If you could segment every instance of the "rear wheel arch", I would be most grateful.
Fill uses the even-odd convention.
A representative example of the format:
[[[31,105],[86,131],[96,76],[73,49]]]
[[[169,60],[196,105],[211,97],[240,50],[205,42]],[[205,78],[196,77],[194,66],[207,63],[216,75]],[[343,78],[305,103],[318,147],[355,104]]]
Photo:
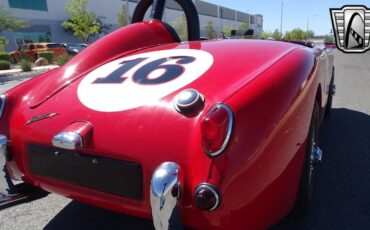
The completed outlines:
[[[307,147],[305,152],[305,156],[302,168],[301,177],[294,206],[293,209],[292,214],[297,217],[301,217],[305,215],[309,212],[312,195],[314,189],[314,185],[317,177],[319,166],[321,160],[322,154],[321,150],[318,146],[319,138],[320,116],[320,108],[319,103],[315,100],[313,108],[307,139]]]

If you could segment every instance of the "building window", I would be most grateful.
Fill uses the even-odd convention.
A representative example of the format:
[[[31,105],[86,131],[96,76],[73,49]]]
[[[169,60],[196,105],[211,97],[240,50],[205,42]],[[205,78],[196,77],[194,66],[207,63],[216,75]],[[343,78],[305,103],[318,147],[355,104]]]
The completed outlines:
[[[9,4],[9,5],[11,8],[28,9],[33,10],[46,11],[48,10],[47,5],[47,0],[8,0]]]
[[[46,42],[50,42],[52,41],[52,37],[50,33],[42,32],[15,32],[15,34],[16,42],[17,46],[21,45],[25,43],[29,43]]]

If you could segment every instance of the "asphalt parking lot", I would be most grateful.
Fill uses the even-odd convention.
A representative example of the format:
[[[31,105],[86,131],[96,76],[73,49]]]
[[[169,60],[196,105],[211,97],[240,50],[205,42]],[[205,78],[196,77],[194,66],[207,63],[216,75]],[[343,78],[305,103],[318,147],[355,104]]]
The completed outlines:
[[[336,51],[335,60],[337,93],[334,100],[332,114],[324,120],[321,132],[320,145],[325,153],[310,215],[300,219],[285,218],[272,229],[370,229],[370,52],[363,54],[344,54]],[[83,204],[55,195],[50,195],[47,197],[39,200],[16,206],[0,211],[0,229],[137,229],[153,229],[151,222],[118,214]],[[14,81],[0,77],[0,91],[2,92],[27,79],[27,77]]]

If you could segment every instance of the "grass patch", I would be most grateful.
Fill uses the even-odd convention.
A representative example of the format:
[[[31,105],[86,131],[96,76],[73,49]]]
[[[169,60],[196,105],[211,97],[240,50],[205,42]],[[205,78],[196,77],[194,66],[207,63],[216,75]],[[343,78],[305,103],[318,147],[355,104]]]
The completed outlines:
[[[66,54],[65,54],[58,56],[56,59],[56,61],[57,65],[62,66],[68,62],[71,58],[72,57],[70,57]]]
[[[22,71],[27,72],[31,71],[32,69],[32,62],[28,60],[24,59],[19,62],[21,63],[19,63],[22,70]]]

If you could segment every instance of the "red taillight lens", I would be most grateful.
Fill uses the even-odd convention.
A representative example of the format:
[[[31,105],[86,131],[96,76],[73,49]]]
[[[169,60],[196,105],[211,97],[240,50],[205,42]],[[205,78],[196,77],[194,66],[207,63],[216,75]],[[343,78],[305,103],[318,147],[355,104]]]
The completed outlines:
[[[202,184],[198,185],[195,191],[194,201],[195,201],[196,206],[200,209],[206,211],[210,211],[214,210],[219,206],[220,202],[220,197],[218,192],[216,188],[208,184]]]
[[[216,106],[212,107],[203,120],[201,124],[202,145],[205,153],[211,156],[216,156],[222,153],[222,152],[226,147],[231,135],[233,119],[232,111],[229,107],[224,104],[217,104]]]

